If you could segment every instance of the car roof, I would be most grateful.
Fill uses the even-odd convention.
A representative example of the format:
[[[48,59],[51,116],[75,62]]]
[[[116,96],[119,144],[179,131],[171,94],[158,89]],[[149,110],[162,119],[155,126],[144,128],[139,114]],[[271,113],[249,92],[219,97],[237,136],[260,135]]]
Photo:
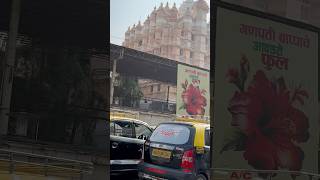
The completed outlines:
[[[176,121],[172,121],[174,122],[170,122],[160,123],[163,124],[177,124],[188,125],[196,127],[194,128],[201,127],[210,128],[210,124],[203,123],[197,122],[190,122]]]
[[[190,122],[206,124],[210,124],[210,119],[201,117],[183,117],[177,116],[176,119],[176,121],[183,122]]]
[[[149,125],[145,122],[140,120],[126,117],[116,116],[110,116],[110,120],[113,121],[122,121],[133,122],[145,125],[149,127],[150,129],[150,125]]]

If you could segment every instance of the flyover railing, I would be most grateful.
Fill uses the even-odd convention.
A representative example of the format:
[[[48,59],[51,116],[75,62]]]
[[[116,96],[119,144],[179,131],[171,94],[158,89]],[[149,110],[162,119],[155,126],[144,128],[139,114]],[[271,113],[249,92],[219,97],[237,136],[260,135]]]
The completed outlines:
[[[4,149],[0,149],[0,171],[5,172],[12,174],[21,173],[41,175],[46,176],[57,177],[80,178],[86,174],[91,174],[93,170],[93,165],[91,162],[87,162],[67,159],[37,154],[16,151],[12,150]]]

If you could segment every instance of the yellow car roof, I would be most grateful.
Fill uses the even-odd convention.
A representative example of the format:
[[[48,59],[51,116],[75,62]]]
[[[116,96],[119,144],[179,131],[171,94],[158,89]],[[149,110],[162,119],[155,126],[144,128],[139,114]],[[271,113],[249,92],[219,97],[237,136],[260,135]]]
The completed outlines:
[[[138,114],[136,113],[128,112],[114,111],[110,111],[110,117],[124,117],[134,119],[138,119]]]
[[[187,122],[197,124],[201,123],[199,124],[210,124],[210,121],[205,119],[198,118],[186,117],[178,117],[177,116],[176,121],[181,122]]]
[[[121,120],[119,119],[128,120],[138,120],[136,119],[127,117],[119,116],[114,116],[110,115],[110,119],[111,121],[114,120]]]
[[[205,145],[205,130],[211,127],[210,126],[209,124],[200,123],[196,123],[192,126],[194,126],[196,130],[196,132],[194,140],[194,146],[197,147],[204,147]]]

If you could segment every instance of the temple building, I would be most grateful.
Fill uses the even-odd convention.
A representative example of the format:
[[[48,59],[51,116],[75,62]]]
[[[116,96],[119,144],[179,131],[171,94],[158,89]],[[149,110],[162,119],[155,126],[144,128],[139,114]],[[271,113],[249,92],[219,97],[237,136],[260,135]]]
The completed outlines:
[[[123,46],[134,49],[153,54],[173,60],[207,69],[210,69],[210,28],[209,23],[207,20],[207,15],[209,12],[209,7],[206,1],[202,0],[192,1],[194,0],[185,0],[178,9],[174,3],[171,8],[167,2],[164,7],[163,3],[157,8],[155,8],[143,23],[139,22],[131,27],[129,27],[125,34],[125,41],[123,42]]]

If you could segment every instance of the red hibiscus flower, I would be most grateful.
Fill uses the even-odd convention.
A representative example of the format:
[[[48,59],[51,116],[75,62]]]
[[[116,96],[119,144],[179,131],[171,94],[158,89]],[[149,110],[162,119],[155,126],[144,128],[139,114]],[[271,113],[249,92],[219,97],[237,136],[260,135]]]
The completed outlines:
[[[285,138],[277,137],[281,139],[271,138],[263,134],[258,134],[255,136],[249,136],[246,143],[246,148],[244,153],[244,157],[248,162],[252,166],[256,169],[265,170],[276,170],[280,168],[285,168],[292,171],[300,171],[304,157],[303,151],[297,146],[292,143],[292,142]]]
[[[308,119],[303,112],[293,106],[290,97],[290,92],[287,88],[282,77],[275,82],[271,82],[262,71],[258,71],[254,77],[254,79],[246,91],[242,92],[236,92],[230,101],[228,109],[232,115],[232,120],[231,125],[241,130],[247,137],[244,148],[244,157],[250,165],[257,169],[274,170],[281,168],[285,168],[294,171],[299,171],[302,166],[302,162],[304,158],[303,152],[295,143],[305,142],[309,139],[308,127],[309,129]],[[307,93],[305,91],[301,91],[304,96],[307,97]],[[297,99],[301,102],[301,97]]]
[[[190,84],[186,90],[182,93],[182,99],[185,105],[186,110],[189,115],[204,115],[205,111],[204,107],[207,105],[206,98],[203,96],[199,87],[196,87],[191,84]]]

